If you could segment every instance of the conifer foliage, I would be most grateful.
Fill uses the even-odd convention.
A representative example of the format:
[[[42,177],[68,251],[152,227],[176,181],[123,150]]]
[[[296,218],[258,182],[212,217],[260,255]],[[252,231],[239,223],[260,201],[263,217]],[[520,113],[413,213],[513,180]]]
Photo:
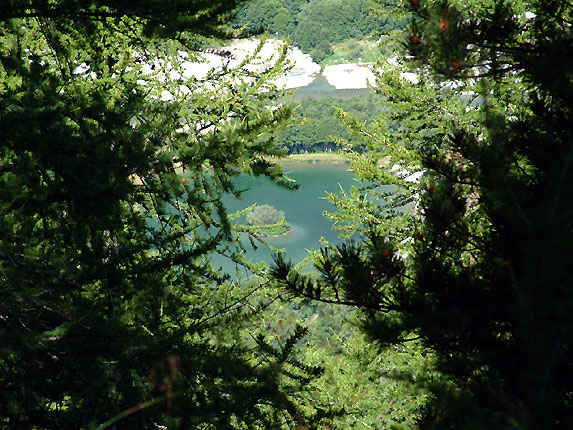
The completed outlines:
[[[412,19],[404,41],[405,57],[418,75],[415,84],[404,79],[404,69],[385,67],[378,77],[379,90],[388,108],[385,121],[375,130],[360,130],[360,124],[347,120],[367,140],[370,150],[366,156],[354,155],[354,170],[372,183],[349,194],[331,198],[342,211],[333,217],[343,228],[364,232],[364,241],[324,250],[316,265],[322,276],[318,282],[298,273],[282,258],[275,260],[274,275],[280,284],[306,298],[356,306],[362,311],[363,327],[373,340],[383,344],[416,341],[435,354],[440,377],[428,381],[433,397],[419,423],[420,428],[482,429],[569,428],[573,426],[572,392],[573,298],[572,242],[573,162],[572,83],[573,9],[567,0],[489,2],[408,0],[404,4]],[[383,193],[376,186],[390,183],[400,197],[381,206],[370,195]],[[419,183],[407,178],[419,171]]]
[[[233,69],[227,64],[203,77],[186,77],[179,62],[197,59],[204,36],[225,35],[224,26],[235,6],[235,1],[31,1],[7,0],[0,9],[0,264],[0,428],[238,428],[276,428],[286,423],[306,423],[301,407],[307,376],[320,370],[301,367],[297,375],[283,371],[303,333],[299,330],[274,354],[261,338],[245,345],[246,302],[253,292],[226,280],[207,258],[215,252],[240,260],[240,244],[220,198],[226,193],[238,194],[230,179],[241,172],[283,180],[280,169],[264,157],[278,155],[270,133],[288,117],[288,107],[271,107],[280,94],[271,81],[282,69],[282,56],[277,53],[276,64],[257,74],[244,63]],[[299,389],[296,403],[291,395]]]

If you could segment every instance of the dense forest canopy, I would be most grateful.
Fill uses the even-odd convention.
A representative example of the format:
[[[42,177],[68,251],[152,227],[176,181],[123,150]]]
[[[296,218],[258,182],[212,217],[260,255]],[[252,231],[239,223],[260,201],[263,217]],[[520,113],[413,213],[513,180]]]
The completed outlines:
[[[276,146],[290,153],[322,152],[339,150],[344,144],[354,142],[356,138],[346,124],[337,118],[337,108],[342,109],[358,121],[370,124],[383,110],[383,106],[373,94],[368,96],[359,96],[346,99],[331,97],[318,98],[308,97],[300,101],[293,113],[289,127],[279,130],[276,135]]]
[[[321,61],[333,52],[333,46],[349,40],[360,41],[368,39],[375,43],[382,34],[388,34],[393,30],[403,27],[403,21],[392,14],[379,14],[372,12],[374,4],[368,0],[255,0],[244,4],[240,9],[233,23],[233,27],[246,29],[253,32],[264,30],[281,38],[289,38],[292,43],[311,55],[316,61]]]

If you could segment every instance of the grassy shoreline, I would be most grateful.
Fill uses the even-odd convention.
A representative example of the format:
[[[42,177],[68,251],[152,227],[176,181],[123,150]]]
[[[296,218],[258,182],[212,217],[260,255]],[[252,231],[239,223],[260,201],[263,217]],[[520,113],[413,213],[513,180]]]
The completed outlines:
[[[337,153],[308,153],[306,154],[292,154],[282,159],[278,160],[281,165],[286,164],[298,164],[307,163],[311,164],[316,163],[349,163],[345,155]]]

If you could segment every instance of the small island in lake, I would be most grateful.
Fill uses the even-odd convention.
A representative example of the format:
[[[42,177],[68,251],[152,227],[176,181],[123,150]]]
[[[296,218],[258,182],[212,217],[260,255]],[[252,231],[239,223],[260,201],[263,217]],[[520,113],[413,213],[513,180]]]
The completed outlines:
[[[284,212],[270,205],[265,204],[263,205],[258,205],[246,214],[247,225],[255,228],[255,234],[266,237],[283,235],[287,233],[291,230],[291,225],[286,221]]]

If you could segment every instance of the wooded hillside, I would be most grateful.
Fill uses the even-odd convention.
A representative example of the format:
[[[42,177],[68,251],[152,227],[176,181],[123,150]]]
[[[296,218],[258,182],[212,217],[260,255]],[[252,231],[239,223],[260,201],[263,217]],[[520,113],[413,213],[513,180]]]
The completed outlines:
[[[391,14],[385,13],[372,13],[374,3],[369,0],[255,0],[247,3],[241,7],[233,23],[233,28],[244,28],[251,32],[266,31],[281,38],[290,38],[290,42],[312,56],[318,63],[333,53],[334,45],[351,40],[359,42],[369,39],[375,44],[381,34],[388,34],[393,30],[403,28],[404,21]],[[354,48],[361,52],[363,48],[355,43]]]

